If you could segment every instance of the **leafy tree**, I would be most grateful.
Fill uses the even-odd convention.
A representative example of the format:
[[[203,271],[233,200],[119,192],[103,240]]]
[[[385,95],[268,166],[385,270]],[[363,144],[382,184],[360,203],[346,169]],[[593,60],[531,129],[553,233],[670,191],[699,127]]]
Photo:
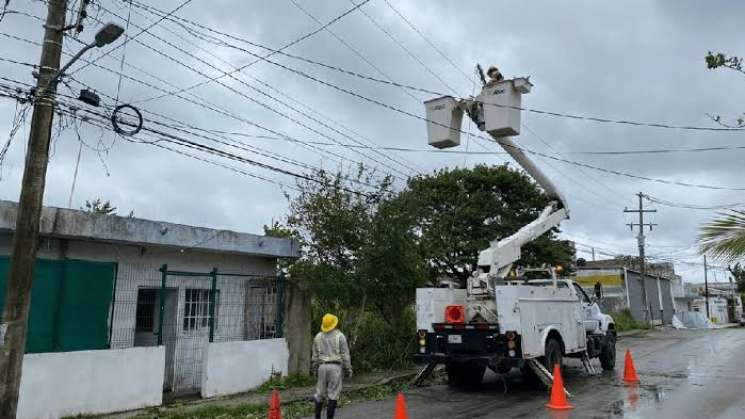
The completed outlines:
[[[745,256],[745,211],[741,210],[732,210],[728,213],[723,214],[702,227],[699,236],[700,252],[709,254],[718,259],[729,261],[733,261]]]
[[[550,201],[528,176],[505,166],[490,166],[480,165],[470,169],[463,168],[439,171],[432,175],[420,176],[410,180],[407,189],[394,199],[392,205],[396,205],[408,211],[413,222],[412,227],[417,236],[421,254],[426,257],[435,276],[444,276],[457,279],[463,284],[476,268],[478,253],[488,247],[490,241],[507,237],[535,219]],[[553,229],[522,248],[521,265],[534,265],[545,263],[558,264],[566,268],[571,267],[574,251],[569,243],[556,240],[557,229]]]
[[[728,266],[728,270],[737,284],[737,291],[740,293],[745,293],[745,268],[742,267],[740,263],[736,263],[736,264],[732,266]]]
[[[745,210],[731,210],[727,213],[721,214],[701,228],[699,236],[700,253],[709,253],[717,259],[732,261],[745,256]],[[735,56],[729,56],[723,53],[714,53],[710,51],[705,58],[708,69],[726,68],[745,75],[745,69],[743,65],[743,58]],[[727,127],[745,127],[745,115],[737,118],[734,124],[723,123],[719,115],[710,115],[716,122]]]
[[[97,198],[92,201],[86,201],[85,205],[85,209],[89,212],[100,214],[109,215],[116,215],[117,208],[111,205],[110,201],[103,202],[101,198]],[[133,212],[128,216],[133,217]]]

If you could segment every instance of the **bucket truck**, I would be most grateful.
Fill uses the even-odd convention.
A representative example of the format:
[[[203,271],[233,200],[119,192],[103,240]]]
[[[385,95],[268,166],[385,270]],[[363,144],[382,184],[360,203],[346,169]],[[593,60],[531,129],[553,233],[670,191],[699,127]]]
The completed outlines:
[[[417,351],[414,358],[424,366],[416,380],[419,384],[439,364],[445,364],[450,384],[456,385],[480,383],[487,367],[501,374],[518,367],[526,375],[550,385],[553,378],[549,371],[565,357],[579,358],[588,372],[595,372],[591,359],[599,358],[603,370],[612,370],[615,365],[615,324],[611,317],[602,313],[596,301],[591,300],[582,288],[569,278],[557,278],[555,269],[537,269],[513,268],[521,256],[521,248],[570,217],[567,202],[555,185],[511,139],[520,133],[521,96],[530,92],[533,86],[528,78],[502,79],[501,74],[490,68],[490,79],[476,98],[459,99],[447,96],[425,102],[429,144],[438,148],[454,147],[460,143],[461,125],[464,113],[483,131],[487,132],[536,182],[551,200],[536,219],[510,236],[493,241],[478,256],[478,268],[467,281],[465,289],[439,288],[418,289],[416,295],[417,321]]]

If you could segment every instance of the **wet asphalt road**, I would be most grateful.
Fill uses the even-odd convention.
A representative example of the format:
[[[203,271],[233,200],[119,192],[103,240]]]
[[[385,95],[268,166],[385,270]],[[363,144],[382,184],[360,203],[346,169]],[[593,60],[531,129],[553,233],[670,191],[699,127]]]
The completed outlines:
[[[453,390],[444,385],[436,385],[412,390],[406,393],[410,419],[439,418],[447,419],[500,418],[652,418],[656,419],[713,418],[745,418],[745,328],[730,328],[714,330],[661,330],[642,335],[625,337],[619,340],[616,371],[593,376],[584,373],[578,360],[565,360],[565,380],[568,390],[574,394],[571,401],[577,408],[567,412],[553,412],[543,407],[548,398],[547,393],[530,388],[519,380],[519,376],[507,378],[507,393],[497,377],[489,373],[481,387],[471,390]],[[394,398],[381,401],[360,403],[345,407],[336,415],[339,419],[353,418],[380,419],[393,417]],[[623,370],[623,353],[627,347],[632,350],[641,383],[638,387],[629,387],[622,384],[619,377]]]

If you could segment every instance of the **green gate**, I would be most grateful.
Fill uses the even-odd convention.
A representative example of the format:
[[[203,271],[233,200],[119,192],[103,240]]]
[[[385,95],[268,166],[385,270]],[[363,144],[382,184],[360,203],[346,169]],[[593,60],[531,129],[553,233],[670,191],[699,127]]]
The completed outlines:
[[[81,350],[109,349],[109,325],[108,318],[112,300],[114,279],[116,275],[116,264],[75,260],[59,260],[37,259],[34,270],[34,277],[31,294],[31,306],[28,323],[28,334],[25,353],[61,352]],[[9,257],[0,257],[0,313],[4,308],[9,262]]]

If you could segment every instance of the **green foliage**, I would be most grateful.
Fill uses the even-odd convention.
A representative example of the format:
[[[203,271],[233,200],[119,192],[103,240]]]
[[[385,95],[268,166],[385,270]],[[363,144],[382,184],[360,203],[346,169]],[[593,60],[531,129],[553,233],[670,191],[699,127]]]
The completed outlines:
[[[629,309],[625,309],[619,312],[609,313],[613,318],[615,322],[616,331],[619,332],[634,330],[647,329],[651,329],[652,325],[647,322],[639,322],[634,319]]]
[[[287,375],[289,376],[272,377],[258,388],[252,391],[252,393],[262,393],[269,392],[272,390],[282,390],[300,387],[306,387],[315,385],[315,378],[308,375],[299,374]]]
[[[99,214],[110,215],[115,215],[117,208],[111,205],[110,201],[103,202],[101,198],[97,198],[91,202],[86,200],[85,207],[86,211]],[[134,213],[130,213],[130,217],[132,217]]]
[[[732,276],[734,280],[737,285],[737,292],[741,293],[745,293],[745,268],[742,267],[740,263],[737,263],[733,266],[728,266],[728,270]]]
[[[714,258],[726,261],[733,261],[745,256],[745,211],[741,210],[732,210],[728,213],[722,214],[701,228],[699,236],[700,252],[712,255]]]
[[[410,180],[407,189],[394,199],[393,204],[407,209],[413,220],[413,228],[417,235],[420,252],[434,269],[435,275],[456,278],[463,284],[475,269],[479,252],[488,247],[490,241],[506,237],[537,218],[540,213],[549,202],[549,198],[541,192],[532,180],[522,173],[504,166],[489,166],[481,165],[470,169],[441,170],[432,175],[419,176]],[[522,265],[537,265],[543,263],[560,264],[566,269],[572,264],[574,252],[570,244],[556,240],[557,229],[553,229],[523,248]]]
[[[723,67],[742,72],[745,71],[743,68],[743,58],[735,56],[728,56],[722,53],[714,53],[709,51],[705,58],[707,65],[707,69],[715,69]]]
[[[285,225],[278,223],[264,229],[268,235],[298,239],[301,244],[304,256],[288,266],[290,280],[301,282],[313,292],[314,331],[324,313],[331,312],[339,316],[342,329],[350,340],[355,370],[361,372],[376,369],[398,368],[408,365],[414,349],[415,315],[413,308],[415,289],[445,275],[465,281],[475,269],[478,253],[489,245],[489,241],[508,236],[536,218],[550,201],[526,175],[505,166],[497,167],[478,166],[472,169],[443,170],[434,174],[410,179],[405,189],[397,193],[393,191],[390,178],[378,178],[361,168],[353,175],[336,174],[320,171],[310,175],[314,179],[299,182],[299,195],[290,199],[290,214]],[[523,264],[549,263],[570,266],[574,250],[566,243],[555,240],[555,229],[523,248]],[[352,192],[361,185],[372,191],[363,194]]]

